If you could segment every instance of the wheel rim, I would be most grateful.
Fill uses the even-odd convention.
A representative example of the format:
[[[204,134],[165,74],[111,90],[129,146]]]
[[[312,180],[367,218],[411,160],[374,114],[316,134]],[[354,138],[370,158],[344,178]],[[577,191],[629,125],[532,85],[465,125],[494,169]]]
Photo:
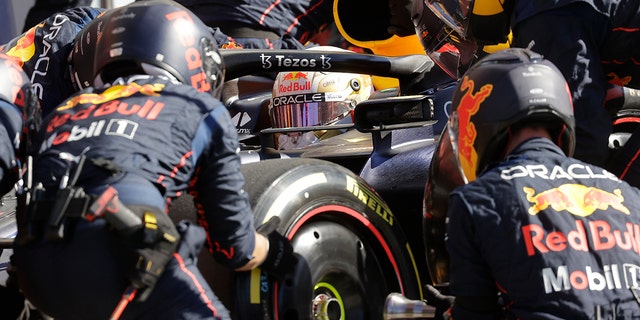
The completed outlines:
[[[298,280],[284,284],[279,291],[279,301],[284,302],[278,306],[283,319],[301,318],[309,307],[284,304],[290,301],[301,301],[300,295],[308,295],[313,319],[332,320],[373,319],[381,317],[386,293],[394,291],[400,292],[401,284],[388,274],[395,272],[394,266],[388,262],[387,251],[378,243],[374,243],[376,238],[366,234],[367,228],[354,221],[345,224],[344,214],[340,220],[332,219],[336,212],[325,212],[325,214],[314,217],[295,230],[294,234],[289,234],[295,251],[301,255],[308,264],[310,285],[300,285],[299,279],[306,277],[298,274],[294,275]],[[300,292],[306,290],[297,288],[311,288],[312,292]]]
[[[314,288],[314,297],[312,301],[313,306],[312,310],[314,319],[339,319],[344,320],[345,309],[344,308],[344,302],[338,290],[332,285],[326,282],[319,282]]]

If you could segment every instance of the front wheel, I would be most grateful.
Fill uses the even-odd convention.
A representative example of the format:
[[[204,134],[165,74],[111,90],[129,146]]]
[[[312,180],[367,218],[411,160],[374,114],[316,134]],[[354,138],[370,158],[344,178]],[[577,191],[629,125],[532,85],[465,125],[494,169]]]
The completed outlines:
[[[410,247],[398,223],[386,204],[364,181],[350,171],[331,162],[315,159],[276,159],[243,165],[243,173],[247,182],[245,187],[255,213],[256,224],[260,225],[276,215],[280,220],[278,231],[289,238],[300,261],[295,272],[281,283],[274,282],[259,270],[237,274],[236,319],[381,319],[386,296],[392,292],[399,292],[412,299],[422,299],[422,294],[419,275]]]

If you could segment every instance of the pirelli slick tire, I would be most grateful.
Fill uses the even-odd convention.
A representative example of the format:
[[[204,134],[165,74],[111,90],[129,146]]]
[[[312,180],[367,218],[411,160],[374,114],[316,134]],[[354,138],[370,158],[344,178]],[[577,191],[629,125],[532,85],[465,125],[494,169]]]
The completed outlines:
[[[281,220],[277,230],[290,239],[299,260],[295,271],[283,281],[277,282],[258,269],[251,272],[236,274],[236,307],[238,319],[382,319],[385,297],[392,292],[399,292],[412,299],[423,299],[418,270],[409,245],[398,223],[383,200],[360,178],[345,168],[330,162],[317,159],[294,158],[268,160],[244,165],[242,170],[246,180],[246,190],[250,197],[258,226],[275,216]]]

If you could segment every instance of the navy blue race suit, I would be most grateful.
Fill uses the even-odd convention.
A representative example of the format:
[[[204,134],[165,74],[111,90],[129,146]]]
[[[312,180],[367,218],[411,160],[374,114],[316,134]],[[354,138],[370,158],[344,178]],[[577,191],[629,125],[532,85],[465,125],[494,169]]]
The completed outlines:
[[[74,7],[52,15],[2,46],[0,50],[10,56],[15,57],[33,83],[44,115],[52,110],[62,101],[77,91],[72,84],[68,64],[68,58],[73,46],[73,41],[82,28],[104,11],[104,9],[88,7]]]
[[[47,18],[52,14],[74,7],[86,6],[90,6],[92,1],[90,0],[36,0],[34,5],[30,8],[24,23],[23,32],[25,32],[38,23]]]
[[[567,81],[573,96],[576,120],[576,158],[604,167],[608,157],[608,138],[612,128],[612,120],[603,106],[607,86],[607,82],[640,89],[640,1],[633,0],[516,0],[514,17],[512,22],[513,40],[512,46],[528,48],[543,55],[560,69]]]
[[[487,171],[474,181],[455,190],[450,197],[446,241],[451,261],[450,289],[456,300],[452,312],[453,319],[498,319],[502,313],[508,319],[636,319],[640,317],[640,302],[634,294],[640,293],[640,192],[601,168],[564,156],[562,150],[546,138],[534,138],[524,142],[500,163]],[[501,292],[501,305],[504,310],[486,308],[492,304],[497,305],[497,292]],[[485,309],[484,313],[471,312],[470,309]]]
[[[220,49],[291,49],[300,50],[305,48],[304,45],[290,35],[285,35],[278,38],[274,37],[272,38],[240,37],[236,38],[226,34],[218,27],[213,27],[212,32]]]
[[[178,2],[193,12],[206,24],[214,28],[219,28],[224,33],[232,37],[246,48],[297,49],[294,40],[304,45],[315,33],[322,30],[324,26],[333,21],[332,8],[333,2],[328,0],[290,0],[280,1],[246,0],[241,1],[233,0],[178,0]]]
[[[163,212],[168,212],[171,201],[188,189],[197,202],[199,224],[204,228],[184,222],[177,224],[182,240],[176,253],[145,303],[132,302],[125,310],[122,319],[171,319],[228,317],[228,312],[215,296],[197,268],[196,257],[205,240],[217,261],[232,268],[243,266],[250,260],[255,245],[253,217],[247,197],[243,190],[244,179],[241,175],[237,133],[226,108],[208,93],[201,93],[189,86],[175,83],[160,77],[132,76],[107,88],[84,90],[66,100],[45,119],[40,134],[33,145],[37,152],[34,163],[34,186],[41,182],[46,190],[45,197],[55,193],[66,170],[84,152],[88,160],[76,184],[91,194],[100,194],[109,184],[119,192],[120,200],[127,206],[140,205],[158,208]],[[19,281],[26,297],[45,313],[55,318],[105,319],[112,312],[128,282],[119,270],[109,248],[108,231],[103,218],[91,222],[81,219],[69,234],[70,238],[55,242],[44,240],[25,245],[16,244],[14,249]]]

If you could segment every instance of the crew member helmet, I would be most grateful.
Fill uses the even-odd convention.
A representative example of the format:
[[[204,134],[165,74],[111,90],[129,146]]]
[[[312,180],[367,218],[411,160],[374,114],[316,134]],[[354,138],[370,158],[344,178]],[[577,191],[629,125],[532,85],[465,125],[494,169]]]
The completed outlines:
[[[544,59],[541,55],[526,49],[512,48],[496,52],[480,60],[470,68],[456,88],[452,100],[452,111],[447,126],[448,133],[447,140],[441,143],[449,143],[461,174],[466,182],[475,180],[476,176],[485,170],[490,162],[498,160],[503,157],[511,132],[525,125],[534,124],[546,127],[551,135],[553,140],[564,152],[567,156],[572,156],[574,149],[575,123],[571,95],[567,84],[561,72],[549,61]]]
[[[451,41],[451,36],[454,31],[451,27],[447,26],[427,5],[428,0],[413,0],[412,5],[411,16],[416,33],[422,44],[424,51],[428,54],[435,52],[437,50],[443,45]]]
[[[351,122],[350,112],[355,108],[356,104],[369,98],[373,91],[372,81],[370,75],[332,72],[311,72],[293,71],[293,72],[280,72],[275,79],[269,110],[272,127],[277,128],[304,127],[320,125],[328,125],[346,122]],[[312,143],[318,140],[317,132],[307,132],[304,134],[294,133],[286,135],[280,135],[278,139],[279,149],[285,149],[301,147]]]
[[[474,0],[419,0],[424,3],[425,8],[432,12],[444,25],[443,28],[449,30],[449,33],[455,32],[457,36],[463,39],[467,39],[469,36],[469,29],[468,29],[470,18],[470,14],[473,6]]]
[[[417,36],[421,43],[425,53],[441,68],[451,76],[457,78],[466,71],[469,66],[477,59],[477,51],[478,47],[476,42],[472,41],[461,35],[438,15],[436,10],[431,8],[434,5],[428,0],[413,0],[411,10],[411,15],[413,23]]]
[[[31,82],[28,76],[24,71],[16,60],[10,56],[0,53],[0,94],[0,100],[8,103],[21,110],[19,115],[12,119],[5,119],[4,124],[8,132],[21,132],[19,139],[13,139],[14,146],[16,150],[20,150],[19,155],[24,155],[28,144],[22,142],[27,140],[25,134],[34,134],[39,131],[42,118],[42,115],[38,98]],[[0,190],[4,187],[0,185]]]
[[[0,53],[0,74],[2,75],[0,78],[0,99],[21,108],[25,106],[29,97],[27,96],[26,89],[31,87],[30,79],[13,57]]]
[[[202,92],[209,92],[218,99],[221,93],[225,70],[215,39],[209,28],[193,13],[176,2],[167,0],[135,1],[130,4],[112,9],[107,13],[95,19],[86,27],[88,31],[95,29],[95,41],[92,85],[99,86],[112,81],[119,77],[134,74],[163,75],[195,88]]]
[[[424,9],[428,10],[439,19],[442,24],[441,28],[448,31],[447,33],[465,40],[480,42],[480,46],[489,44],[493,45],[506,42],[510,31],[512,14],[515,7],[515,0],[485,0],[481,1],[469,0],[413,0],[413,13],[414,15]],[[435,27],[436,23],[430,23]]]
[[[423,232],[427,263],[433,284],[444,284],[449,282],[449,259],[445,243],[446,224],[449,196],[454,189],[475,179],[476,175],[484,171],[490,163],[503,157],[512,132],[529,124],[546,127],[555,143],[570,157],[574,151],[574,118],[571,96],[564,78],[558,69],[540,55],[529,50],[514,48],[497,51],[481,59],[470,68],[456,87],[452,99],[452,112],[437,146],[430,164],[423,204],[424,211]]]
[[[68,65],[71,76],[71,80],[76,90],[81,90],[93,86],[93,82],[95,78],[94,69],[95,49],[97,41],[102,37],[104,26],[104,20],[108,18],[103,16],[112,12],[108,10],[103,12],[97,17],[82,28],[75,38],[73,48],[68,57]]]

